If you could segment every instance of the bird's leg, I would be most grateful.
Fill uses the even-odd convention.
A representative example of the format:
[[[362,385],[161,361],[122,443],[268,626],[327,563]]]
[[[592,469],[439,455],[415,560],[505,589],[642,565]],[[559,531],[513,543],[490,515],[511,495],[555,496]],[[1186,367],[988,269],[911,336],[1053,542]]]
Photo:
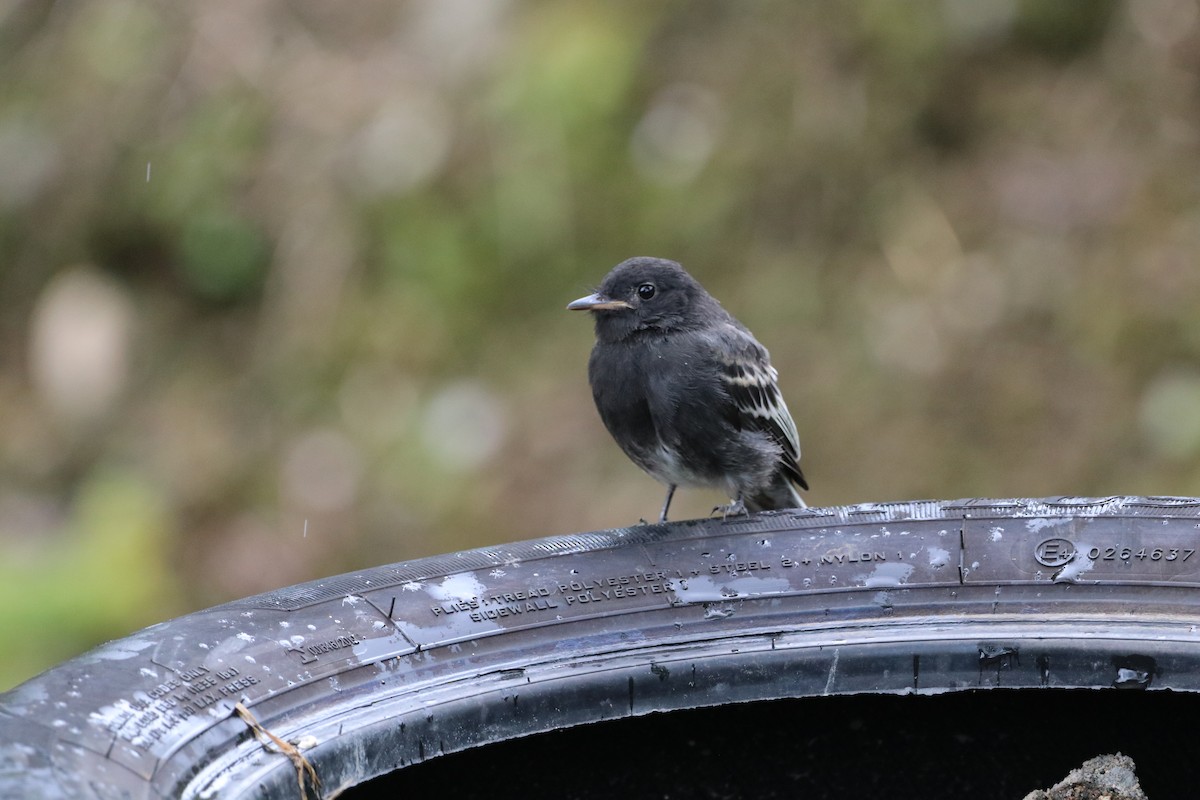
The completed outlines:
[[[669,484],[667,492],[660,516],[659,523],[667,523],[667,515],[674,493],[677,488],[675,484]]]
[[[724,520],[731,516],[743,516],[748,515],[748,511],[743,500],[741,492],[731,503],[725,505],[718,505],[713,508],[712,513],[714,515],[720,512]]]

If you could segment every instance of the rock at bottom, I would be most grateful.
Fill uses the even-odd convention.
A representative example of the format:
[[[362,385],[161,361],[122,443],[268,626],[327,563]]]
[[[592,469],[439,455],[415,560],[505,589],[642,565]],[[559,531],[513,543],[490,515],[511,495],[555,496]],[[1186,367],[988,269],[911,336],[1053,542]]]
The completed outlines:
[[[1130,757],[1117,753],[1113,755],[1102,755],[1088,760],[1080,767],[1071,771],[1064,780],[1047,790],[1036,790],[1028,794],[1023,800],[1148,800],[1136,777],[1134,762]]]

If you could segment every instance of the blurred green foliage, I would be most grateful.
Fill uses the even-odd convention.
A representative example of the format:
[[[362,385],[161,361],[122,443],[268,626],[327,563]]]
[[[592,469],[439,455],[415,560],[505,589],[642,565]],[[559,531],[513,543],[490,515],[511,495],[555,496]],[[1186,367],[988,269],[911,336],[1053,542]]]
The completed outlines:
[[[0,6],[0,631],[11,644],[0,664],[0,689],[104,639],[198,607],[349,569],[501,541],[625,524],[656,511],[661,489],[624,459],[597,421],[585,380],[590,324],[562,309],[626,256],[657,255],[680,259],[770,348],[802,437],[813,505],[923,497],[1134,493],[1200,495],[1200,8],[1195,0],[1052,2],[1005,0],[654,3],[421,0],[159,3],[142,0],[68,3],[10,0]],[[720,497],[684,491],[675,513],[702,516]]]

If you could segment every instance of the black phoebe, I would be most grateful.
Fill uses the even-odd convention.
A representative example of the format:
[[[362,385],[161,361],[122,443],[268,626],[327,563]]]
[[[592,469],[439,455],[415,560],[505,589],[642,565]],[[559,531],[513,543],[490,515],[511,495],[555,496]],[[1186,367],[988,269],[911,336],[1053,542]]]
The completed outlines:
[[[596,293],[571,302],[566,308],[593,312],[597,340],[589,358],[588,374],[598,412],[610,433],[630,460],[668,487],[659,522],[665,522],[676,486],[723,488],[733,502],[713,509],[726,515],[805,506],[794,485],[809,488],[799,467],[800,449],[796,427],[781,396],[767,350],[675,261],[640,256],[620,263],[606,277]]]

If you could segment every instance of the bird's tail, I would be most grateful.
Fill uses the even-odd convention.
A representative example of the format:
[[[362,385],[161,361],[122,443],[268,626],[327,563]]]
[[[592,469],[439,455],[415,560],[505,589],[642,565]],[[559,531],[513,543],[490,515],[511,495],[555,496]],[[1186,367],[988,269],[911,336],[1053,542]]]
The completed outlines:
[[[794,483],[782,473],[776,473],[773,482],[762,490],[747,494],[743,498],[747,510],[752,512],[770,510],[801,508],[808,507],[799,494]]]

